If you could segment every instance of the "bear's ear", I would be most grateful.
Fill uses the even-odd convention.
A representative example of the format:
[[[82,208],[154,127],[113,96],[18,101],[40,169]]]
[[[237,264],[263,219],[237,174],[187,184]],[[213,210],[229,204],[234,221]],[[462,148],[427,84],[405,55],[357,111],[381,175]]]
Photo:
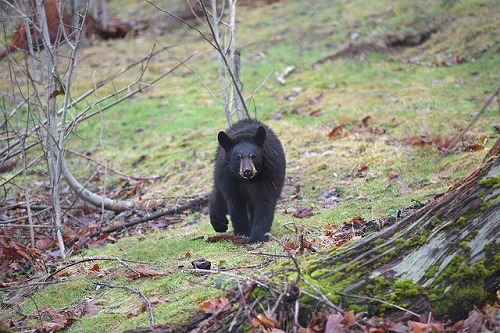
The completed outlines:
[[[254,139],[255,143],[259,146],[263,146],[266,139],[267,134],[265,128],[262,126],[260,126],[254,135]]]
[[[218,140],[220,144],[224,150],[228,151],[233,148],[234,144],[234,143],[231,137],[230,137],[224,132],[222,131],[218,133]]]

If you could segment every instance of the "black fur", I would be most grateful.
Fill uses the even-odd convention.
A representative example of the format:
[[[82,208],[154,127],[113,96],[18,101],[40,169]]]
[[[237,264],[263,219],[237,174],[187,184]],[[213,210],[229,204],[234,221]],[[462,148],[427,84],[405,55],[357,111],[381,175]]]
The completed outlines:
[[[225,232],[228,228],[227,213],[230,215],[235,235],[250,236],[249,243],[267,241],[266,233],[270,231],[273,220],[276,203],[280,196],[284,181],[286,164],[284,152],[281,143],[274,133],[266,126],[260,122],[253,120],[242,120],[233,125],[225,132],[220,132],[218,136],[219,145],[217,149],[214,176],[214,184],[209,203],[211,223],[216,232]]]

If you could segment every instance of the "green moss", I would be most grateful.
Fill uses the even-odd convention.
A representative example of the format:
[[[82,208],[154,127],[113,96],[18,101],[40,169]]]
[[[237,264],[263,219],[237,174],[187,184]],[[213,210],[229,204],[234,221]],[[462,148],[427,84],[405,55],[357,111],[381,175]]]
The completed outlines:
[[[439,269],[439,266],[435,265],[433,266],[432,266],[424,273],[424,277],[427,279],[433,278],[435,276]]]
[[[404,299],[407,299],[415,297],[419,295],[420,293],[418,284],[414,283],[411,279],[399,279],[394,282],[394,283],[392,287],[394,292],[394,296],[392,299],[395,301],[400,301]]]
[[[367,289],[373,297],[377,297],[382,291],[387,289],[391,284],[387,279],[382,276],[378,276],[374,278],[373,278],[371,283],[367,286]]]
[[[451,260],[447,266],[435,280],[433,284],[437,285],[441,282],[446,279],[449,279],[451,275],[452,274],[458,270],[461,265],[464,261],[464,257],[460,255],[455,255]]]
[[[495,177],[490,177],[482,179],[478,182],[479,185],[485,187],[489,187],[495,189],[499,188],[500,186],[500,176],[493,176]]]
[[[313,271],[310,275],[313,279],[316,279],[321,276],[325,274],[329,273],[334,269],[327,269],[323,268],[321,269],[317,269]]]
[[[482,201],[480,207],[480,211],[483,212],[487,210],[491,207],[496,207],[500,202],[500,197],[498,196],[495,197],[489,200],[483,200],[485,199],[483,196]]]
[[[471,248],[468,244],[468,242],[467,241],[463,241],[458,244],[458,245],[460,248],[466,252],[470,252]]]
[[[450,315],[451,320],[457,320],[465,318],[470,310],[474,306],[481,306],[485,304],[488,296],[485,290],[485,281],[491,275],[491,270],[485,267],[486,259],[481,260],[476,263],[472,267],[463,263],[459,265],[458,269],[454,269],[458,264],[460,256],[455,256],[450,264],[445,271],[448,275],[447,282],[448,280],[446,291],[439,287],[434,288],[434,291],[429,293],[429,298],[432,297],[435,301],[432,306],[437,315]],[[435,295],[441,295],[440,299]]]
[[[395,247],[400,247],[400,246],[405,244],[406,242],[406,240],[402,237],[400,237],[396,239],[393,243]]]
[[[426,243],[429,235],[429,233],[427,230],[423,230],[417,235],[412,236],[407,243],[407,247],[414,247],[422,245]]]
[[[449,226],[448,230],[452,229],[456,230],[457,229],[461,229],[466,225],[469,220],[469,216],[467,215],[461,215],[455,223]]]

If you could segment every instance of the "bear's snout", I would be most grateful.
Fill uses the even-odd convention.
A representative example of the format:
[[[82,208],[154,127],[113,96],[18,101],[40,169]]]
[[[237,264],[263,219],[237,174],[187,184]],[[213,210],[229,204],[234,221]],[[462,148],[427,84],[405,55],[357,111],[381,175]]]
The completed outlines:
[[[254,177],[256,175],[257,171],[253,162],[251,158],[242,158],[240,161],[240,168],[239,173],[242,177],[246,179],[250,179]]]

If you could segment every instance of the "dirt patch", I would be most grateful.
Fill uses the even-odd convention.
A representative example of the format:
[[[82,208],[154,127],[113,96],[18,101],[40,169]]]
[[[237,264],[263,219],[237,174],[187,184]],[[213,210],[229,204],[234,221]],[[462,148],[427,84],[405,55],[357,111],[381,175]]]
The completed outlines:
[[[334,54],[328,56],[318,61],[313,65],[318,65],[341,58],[346,58],[353,59],[362,57],[370,53],[380,53],[384,54],[398,50],[401,48],[411,47],[415,47],[420,45],[427,41],[437,30],[433,29],[433,30],[423,32],[415,34],[409,34],[401,37],[396,35],[385,35],[372,42],[364,42],[357,44],[350,44],[345,48]]]
[[[342,50],[334,54],[328,56],[318,61],[313,65],[320,65],[325,63],[331,61],[335,60],[339,58],[348,58],[352,59],[354,58],[358,58],[370,53],[385,53],[389,51],[388,47],[384,45],[379,45],[373,42],[367,42],[369,43],[351,44]]]

